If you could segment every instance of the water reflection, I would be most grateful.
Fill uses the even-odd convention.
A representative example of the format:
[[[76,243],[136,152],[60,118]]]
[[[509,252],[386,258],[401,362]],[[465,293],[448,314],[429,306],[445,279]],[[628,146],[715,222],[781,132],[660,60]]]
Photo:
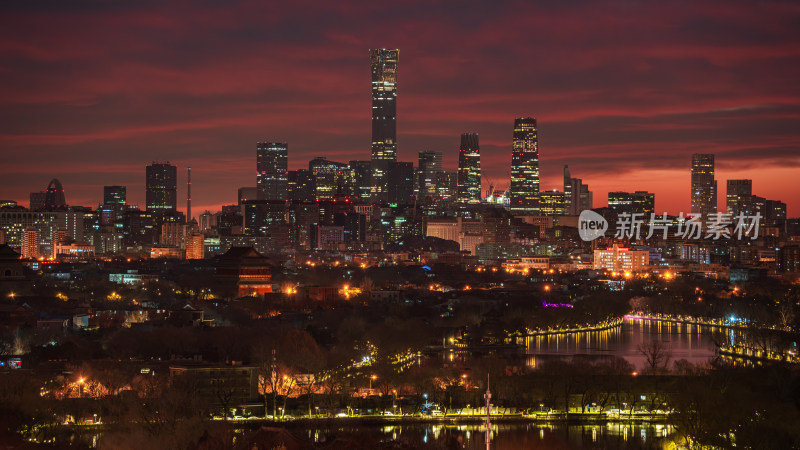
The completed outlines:
[[[654,340],[665,342],[671,353],[671,361],[685,359],[693,364],[706,364],[715,354],[717,343],[726,342],[732,344],[742,339],[741,332],[729,329],[655,320],[626,318],[621,325],[606,330],[547,335],[528,336],[524,339],[528,365],[535,368],[538,359],[557,356],[583,355],[600,357],[605,356],[616,356],[624,358],[638,368],[644,366],[645,358],[638,350],[639,346]]]
[[[609,422],[583,425],[516,423],[518,424],[495,424],[491,431],[491,448],[497,450],[569,448],[668,448],[673,442],[675,431],[672,426],[664,424],[646,424]],[[482,425],[452,424],[408,424],[374,427],[363,425],[331,429],[310,429],[296,433],[321,445],[343,434],[370,436],[380,435],[379,440],[400,442],[413,448],[429,446],[440,449],[443,444],[446,448],[485,449],[485,429]]]

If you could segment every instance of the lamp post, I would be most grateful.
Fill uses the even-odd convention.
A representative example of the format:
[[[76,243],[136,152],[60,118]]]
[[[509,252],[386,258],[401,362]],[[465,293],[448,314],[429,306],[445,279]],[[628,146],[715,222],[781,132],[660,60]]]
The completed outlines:
[[[371,392],[372,390],[372,382],[377,379],[377,375],[375,375],[374,374],[370,377],[369,388]]]

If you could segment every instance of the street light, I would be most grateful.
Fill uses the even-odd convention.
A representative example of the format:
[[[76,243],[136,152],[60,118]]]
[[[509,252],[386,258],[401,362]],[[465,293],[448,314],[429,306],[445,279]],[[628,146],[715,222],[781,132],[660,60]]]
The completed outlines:
[[[370,378],[370,382],[369,386],[370,392],[372,389],[372,382],[377,379],[377,375],[375,375],[373,374]]]

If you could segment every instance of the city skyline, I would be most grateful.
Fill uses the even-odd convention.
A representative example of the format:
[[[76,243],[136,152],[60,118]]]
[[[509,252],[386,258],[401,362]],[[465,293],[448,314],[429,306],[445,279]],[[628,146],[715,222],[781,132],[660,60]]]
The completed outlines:
[[[775,78],[795,79],[798,32],[789,26],[799,13],[787,3],[719,8],[712,5],[693,5],[680,12],[656,5],[618,5],[600,16],[619,26],[593,49],[580,44],[602,29],[591,4],[580,11],[558,6],[472,8],[449,20],[443,3],[422,15],[439,24],[435,35],[380,31],[418,27],[413,6],[401,6],[401,14],[381,18],[357,36],[323,21],[324,7],[297,30],[280,37],[257,30],[253,8],[236,4],[223,11],[196,8],[186,15],[179,8],[150,5],[110,7],[93,12],[66,9],[64,16],[48,16],[22,6],[7,7],[2,65],[15,69],[2,75],[5,88],[0,110],[8,120],[0,135],[5,154],[14,156],[0,185],[0,196],[26,204],[29,192],[42,190],[53,177],[64,183],[69,204],[92,206],[99,202],[104,185],[127,185],[129,204],[145,205],[142,167],[152,160],[170,160],[179,167],[178,198],[185,198],[184,168],[194,168],[193,204],[196,212],[235,202],[238,187],[254,185],[252,144],[262,140],[290,142],[289,169],[301,168],[317,154],[336,161],[366,160],[370,151],[368,49],[397,48],[403,51],[402,94],[398,99],[397,152],[399,161],[415,161],[419,150],[442,151],[444,168],[455,169],[459,135],[469,130],[480,134],[484,194],[490,179],[499,190],[508,186],[513,118],[535,116],[539,127],[541,191],[559,188],[564,163],[599,195],[595,208],[607,192],[645,190],[656,194],[657,211],[689,211],[689,163],[692,153],[716,154],[716,180],[752,179],[754,193],[787,202],[790,216],[800,216],[800,186],[787,185],[800,164],[795,123],[800,104],[794,83]],[[109,48],[121,42],[97,40],[107,30],[98,17],[131,29],[142,47],[108,59]],[[222,37],[207,56],[190,52],[176,59],[182,44],[208,42],[209,37],[190,25],[209,22]],[[157,52],[153,36],[167,28],[184,30],[184,36],[170,36]],[[45,21],[53,35],[33,36],[24,26]],[[481,24],[482,37],[463,36],[464,19]],[[48,87],[42,67],[62,75],[58,87]],[[519,51],[538,39],[547,51]],[[539,31],[511,32],[517,23]],[[448,31],[465,41],[453,46]],[[283,18],[300,15],[286,6]],[[724,197],[718,194],[718,210],[724,210]],[[633,37],[642,37],[635,46],[626,43]],[[519,57],[530,53],[536,61]]]

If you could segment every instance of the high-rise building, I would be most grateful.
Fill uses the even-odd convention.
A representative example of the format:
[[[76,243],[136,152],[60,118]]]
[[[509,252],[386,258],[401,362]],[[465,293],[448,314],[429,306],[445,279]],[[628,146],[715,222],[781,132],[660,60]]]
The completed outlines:
[[[515,119],[514,125],[512,159],[511,166],[511,176],[509,188],[509,207],[512,213],[520,215],[535,215],[539,213],[539,159],[537,125],[535,118],[528,117]]]
[[[46,192],[41,191],[39,192],[34,192],[30,193],[30,200],[29,207],[30,211],[41,211],[45,209]]]
[[[436,174],[436,192],[435,197],[437,201],[448,202],[452,202],[456,200],[457,194],[457,183],[458,173],[450,171],[443,171]]]
[[[40,212],[9,210],[0,210],[0,228],[4,229],[8,245],[15,247],[22,247],[23,235],[28,228],[33,227],[38,230],[39,242],[38,247],[42,250],[40,255],[49,255],[51,251],[52,235],[53,231],[57,226],[66,229],[69,239],[79,241],[84,239],[84,212],[71,210]]]
[[[765,220],[765,224],[776,226],[783,227],[787,218],[787,204],[778,200],[766,200],[763,215]]]
[[[212,213],[207,210],[198,216],[198,227],[200,232],[205,232],[216,228],[218,223],[219,213]]]
[[[314,177],[311,171],[304,169],[300,169],[296,170],[288,171],[288,186],[289,198],[292,201],[307,202],[313,202],[315,199],[315,195],[316,187]]]
[[[372,114],[371,179],[372,189],[371,194],[374,201],[379,202],[386,202],[388,198],[388,163],[396,160],[397,151],[396,134],[397,67],[398,63],[399,49],[371,49],[370,58],[372,78],[371,90],[372,94]]]
[[[47,188],[44,208],[50,211],[67,208],[65,197],[65,192],[63,187],[59,180],[54,178],[50,182]]]
[[[691,180],[691,213],[701,213],[703,221],[707,218],[709,214],[717,212],[717,183],[715,179],[715,166],[713,154],[694,154],[692,157]]]
[[[481,199],[481,173],[480,156],[479,137],[477,133],[465,133],[461,135],[461,143],[459,149],[457,186],[457,199],[459,203],[467,205],[470,204],[476,205],[480,203]]]
[[[315,191],[315,198],[318,200],[327,200],[332,199],[338,196],[352,197],[354,188],[354,176],[349,164],[328,160],[323,157],[317,157],[309,161],[309,171],[312,175],[314,179]]]
[[[555,190],[546,190],[541,192],[540,193],[540,213],[545,216],[553,216],[566,214],[566,198],[565,193]]]
[[[285,201],[288,197],[288,180],[287,176],[288,168],[288,144],[275,142],[259,142],[257,145],[257,185],[259,189],[260,199],[269,200],[280,200]]]
[[[350,160],[349,165],[354,177],[354,189],[353,196],[355,201],[366,203],[370,201],[371,195],[371,161],[367,160]]]
[[[27,259],[36,259],[40,257],[40,231],[37,227],[29,226],[23,231],[21,237],[21,257]]]
[[[738,179],[734,180],[727,180],[726,201],[726,208],[728,213],[737,214],[737,206],[742,200],[746,196],[752,195],[752,180],[748,179]]]
[[[565,214],[570,215],[579,215],[584,210],[592,209],[593,205],[593,195],[589,188],[589,186],[583,183],[582,179],[571,177],[568,165],[564,165],[564,206]]]
[[[419,170],[418,174],[419,198],[424,202],[428,202],[433,201],[436,194],[436,174],[442,171],[442,152],[426,151],[420,151],[418,157],[418,166]]]
[[[55,227],[51,233],[51,253],[50,255],[52,259],[56,258],[58,254],[57,248],[59,244],[63,244],[67,242],[69,236],[66,228],[60,227]]]
[[[253,200],[257,200],[259,196],[259,187],[240,187],[238,190],[238,204],[241,205],[244,201]]]
[[[180,248],[184,247],[186,232],[186,226],[176,221],[165,221],[161,227],[160,243],[169,246]]]
[[[146,168],[146,210],[156,215],[162,216],[166,214],[175,212],[177,203],[177,167],[168,163],[163,163],[154,162]]]
[[[618,213],[638,214],[642,214],[641,218],[645,220],[649,220],[651,216],[655,211],[654,204],[654,194],[646,191],[624,192],[608,192],[608,207]]]
[[[204,241],[205,237],[202,233],[196,231],[187,234],[185,244],[186,260],[200,259],[204,259],[205,253]]]
[[[124,209],[126,205],[126,186],[104,186],[103,191],[103,204]]]
[[[413,163],[409,162],[390,162],[388,168],[388,199],[389,203],[401,205],[408,205],[414,203],[414,170]]]
[[[269,235],[271,230],[277,226],[286,224],[286,205],[284,201],[276,200],[256,200],[244,202],[241,207],[242,208],[243,226],[243,234],[251,236],[264,236]]]

